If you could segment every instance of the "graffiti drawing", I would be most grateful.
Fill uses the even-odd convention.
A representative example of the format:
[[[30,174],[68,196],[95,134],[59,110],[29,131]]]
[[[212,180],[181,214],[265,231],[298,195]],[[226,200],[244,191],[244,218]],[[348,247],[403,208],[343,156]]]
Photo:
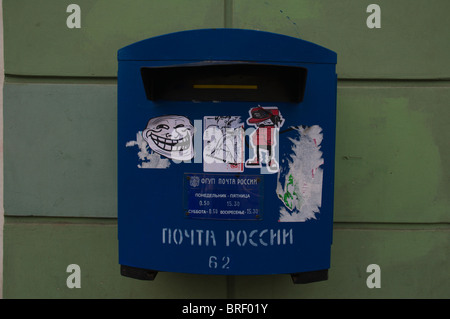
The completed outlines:
[[[262,163],[265,162],[267,169],[270,173],[276,173],[279,169],[279,164],[277,160],[277,148],[276,150],[279,129],[284,123],[284,119],[278,109],[278,107],[263,107],[259,106],[251,109],[249,112],[250,116],[247,120],[247,124],[254,126],[256,129],[250,136],[250,144],[254,155],[252,158],[246,161],[245,166],[249,168],[254,167],[262,167]],[[262,152],[266,152],[266,157],[263,162]]]
[[[204,126],[205,130],[203,135],[204,145],[203,155],[205,172],[243,172],[244,150],[244,131],[240,116],[204,116]]]
[[[323,170],[321,166],[324,162],[320,149],[320,145],[323,138],[321,126],[315,125],[310,127],[306,127],[302,126],[293,128],[298,134],[298,138],[293,139],[289,138],[292,143],[292,151],[290,158],[286,159],[287,165],[283,165],[278,174],[278,179],[276,192],[278,197],[284,205],[280,210],[279,222],[303,222],[311,218],[315,219],[315,214],[320,212],[322,197],[322,188]]]

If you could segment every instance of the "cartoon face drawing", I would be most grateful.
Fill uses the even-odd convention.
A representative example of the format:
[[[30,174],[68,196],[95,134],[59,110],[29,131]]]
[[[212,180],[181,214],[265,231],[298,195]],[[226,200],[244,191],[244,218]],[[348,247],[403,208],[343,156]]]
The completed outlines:
[[[249,112],[250,118],[247,119],[247,124],[257,127],[271,126],[277,128],[281,127],[284,123],[284,119],[279,111],[277,107],[265,107],[257,106],[259,107],[252,108]]]
[[[194,128],[189,119],[183,116],[173,115],[166,115],[164,116],[156,117],[149,120],[145,129],[142,134],[144,139],[152,150],[159,154],[172,159],[179,160],[189,160],[194,156],[193,145],[193,140]]]

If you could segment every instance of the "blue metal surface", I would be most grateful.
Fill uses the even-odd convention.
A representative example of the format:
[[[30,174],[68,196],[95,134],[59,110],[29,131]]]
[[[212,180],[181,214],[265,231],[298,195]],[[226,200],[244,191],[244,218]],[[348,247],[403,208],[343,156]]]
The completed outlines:
[[[209,29],[180,32],[148,39],[119,50],[118,89],[118,196],[119,264],[158,271],[229,275],[295,273],[329,269],[333,219],[335,130],[336,114],[336,53],[315,44],[291,37],[259,31],[228,29]],[[212,61],[242,61],[307,68],[308,72],[303,102],[299,103],[257,101],[253,102],[229,101],[152,101],[147,99],[141,76],[141,68],[203,63]],[[207,137],[209,127],[218,127],[223,133],[228,128],[246,131],[245,143],[236,142],[237,149],[244,153],[240,165],[207,162],[208,144],[214,140]],[[270,148],[277,156],[277,163],[254,165],[256,147],[254,142],[256,133],[277,136],[276,143],[258,142],[261,147]],[[254,111],[259,107],[273,115],[281,115],[282,121],[265,132]],[[188,213],[205,207],[208,211],[202,216]],[[244,213],[216,213],[239,207]],[[260,162],[271,157],[267,151],[261,153]],[[172,127],[171,134],[161,137],[167,126]],[[201,184],[202,178],[209,178],[210,185]],[[236,119],[236,125],[225,122],[231,118]],[[166,151],[177,154],[178,158],[171,158]],[[247,185],[236,183],[247,178]],[[190,183],[188,177],[199,181]],[[262,182],[253,184],[257,178]]]

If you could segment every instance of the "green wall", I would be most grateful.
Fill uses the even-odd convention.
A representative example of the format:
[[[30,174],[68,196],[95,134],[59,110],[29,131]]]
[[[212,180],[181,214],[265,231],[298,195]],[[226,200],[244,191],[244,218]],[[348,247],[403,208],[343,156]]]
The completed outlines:
[[[4,101],[4,298],[450,298],[450,147],[450,96],[449,29],[447,20],[450,4],[448,0],[382,0],[372,1],[350,0],[153,0],[74,0],[3,0],[5,72]],[[188,29],[223,27],[255,29],[286,34],[320,44],[338,53],[338,96],[334,232],[329,281],[294,286],[288,275],[248,276],[220,276],[160,273],[154,282],[140,281],[120,276],[117,251],[116,158],[116,94],[117,50],[126,45],[152,36]],[[81,29],[70,29],[66,27],[67,5],[75,3],[81,7]],[[370,29],[366,26],[367,6],[376,2],[381,8],[381,29]],[[368,289],[366,267],[377,263],[381,269],[381,288]],[[68,264],[78,264],[81,269],[81,288],[67,288]]]

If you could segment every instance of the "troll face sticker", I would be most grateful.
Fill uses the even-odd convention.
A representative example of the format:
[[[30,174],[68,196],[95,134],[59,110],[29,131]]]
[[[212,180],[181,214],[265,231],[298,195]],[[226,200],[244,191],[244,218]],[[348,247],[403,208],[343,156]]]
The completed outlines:
[[[149,147],[155,152],[168,158],[176,160],[189,160],[194,156],[193,141],[194,128],[187,117],[176,115],[166,115],[153,118],[148,121],[146,128],[142,133],[143,138],[147,142]]]

